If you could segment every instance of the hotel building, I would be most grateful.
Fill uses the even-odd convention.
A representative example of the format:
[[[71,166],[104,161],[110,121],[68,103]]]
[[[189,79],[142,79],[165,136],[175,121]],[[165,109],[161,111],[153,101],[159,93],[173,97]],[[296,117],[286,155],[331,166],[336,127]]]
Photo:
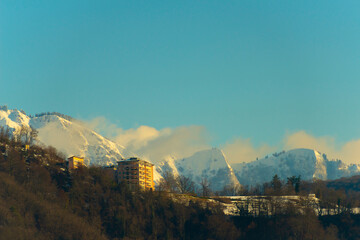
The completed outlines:
[[[118,182],[123,181],[129,185],[130,189],[134,190],[138,188],[145,190],[154,190],[153,171],[153,164],[135,157],[131,157],[133,158],[126,159],[118,162],[117,172],[117,176]]]

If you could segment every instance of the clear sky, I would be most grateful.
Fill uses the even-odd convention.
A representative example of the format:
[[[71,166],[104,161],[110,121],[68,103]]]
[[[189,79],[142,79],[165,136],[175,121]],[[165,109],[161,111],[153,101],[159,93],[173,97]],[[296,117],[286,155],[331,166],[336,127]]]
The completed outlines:
[[[284,134],[303,130],[315,136],[331,136],[341,143],[360,138],[360,1],[305,0],[301,1],[193,1],[40,1],[1,0],[0,8],[0,104],[6,104],[11,108],[23,109],[30,114],[47,111],[56,111],[86,120],[102,116],[123,129],[135,128],[141,125],[151,126],[157,129],[194,125],[204,126],[211,136],[211,145],[218,146],[239,137],[250,140],[257,146],[263,143],[274,144],[282,141]]]

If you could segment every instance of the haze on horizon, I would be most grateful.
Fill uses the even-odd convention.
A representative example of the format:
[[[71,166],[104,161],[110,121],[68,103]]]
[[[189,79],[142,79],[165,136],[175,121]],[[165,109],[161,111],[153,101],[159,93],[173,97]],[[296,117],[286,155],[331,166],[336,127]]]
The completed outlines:
[[[265,1],[151,2],[144,1],[130,2],[108,1],[6,1],[0,1],[0,77],[1,89],[0,104],[6,104],[11,108],[23,109],[30,114],[51,111],[57,111],[85,121],[95,129],[122,144],[144,151],[169,142],[176,152],[191,152],[213,146],[221,147],[230,159],[252,160],[275,151],[300,147],[313,148],[345,161],[359,163],[360,150],[360,113],[357,109],[359,105],[360,71],[358,64],[360,57],[360,1],[303,1],[299,2],[279,1]]]

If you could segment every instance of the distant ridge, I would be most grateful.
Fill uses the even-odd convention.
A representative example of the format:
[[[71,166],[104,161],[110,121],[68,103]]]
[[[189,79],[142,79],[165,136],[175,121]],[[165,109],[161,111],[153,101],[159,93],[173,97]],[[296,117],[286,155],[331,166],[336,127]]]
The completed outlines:
[[[44,113],[35,114],[35,117],[39,117],[46,116],[54,115],[60,117],[69,121],[73,121],[75,119],[71,117],[71,116],[59,113],[60,112],[42,112]],[[33,116],[29,115],[29,117],[33,118]]]
[[[212,149],[200,151],[187,158],[179,159],[175,159],[171,157],[166,158],[165,160],[158,165],[158,170],[160,173],[165,171],[169,171],[175,175],[182,175],[191,178],[195,183],[199,184],[203,179],[207,179],[210,184],[210,188],[215,191],[221,191],[224,187],[229,185],[236,186],[241,186],[232,168],[228,163],[225,156],[221,150],[216,148],[212,148]]]
[[[154,163],[156,167],[154,179],[157,183],[161,178],[161,173],[169,171],[176,175],[183,175],[192,178],[197,185],[204,179],[208,180],[213,191],[220,191],[226,186],[255,185],[270,181],[275,174],[285,181],[287,177],[300,175],[303,180],[321,179],[328,180],[360,174],[360,165],[354,164],[347,165],[340,160],[329,160],[326,155],[312,149],[295,149],[272,154],[263,158],[249,163],[229,164],[224,154],[220,149],[214,148],[200,151],[187,158],[177,159],[171,156],[166,157],[160,161],[156,159],[145,159]],[[74,155],[84,157],[86,164],[103,165],[114,165],[123,158],[138,156],[124,147],[112,141],[90,129],[80,121],[61,113],[55,112],[47,112],[28,116],[23,110],[9,109],[5,106],[0,106],[0,126],[7,128],[11,134],[19,132],[22,126],[31,127],[38,130],[38,143],[54,147],[67,156]]]
[[[244,164],[234,164],[233,167],[236,175],[242,184],[251,185],[262,184],[262,183],[271,181],[272,177],[276,174],[282,179],[286,180],[287,177],[300,175],[303,180],[321,179],[324,180],[350,176],[360,174],[360,166],[353,164],[348,165],[339,160],[328,160],[326,154],[322,154],[316,150],[300,148],[301,149],[295,149],[268,156],[259,160]]]

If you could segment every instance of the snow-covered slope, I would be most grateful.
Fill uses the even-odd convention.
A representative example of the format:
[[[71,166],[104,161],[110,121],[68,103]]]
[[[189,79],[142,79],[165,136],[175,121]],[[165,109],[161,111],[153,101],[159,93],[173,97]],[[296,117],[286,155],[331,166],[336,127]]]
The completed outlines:
[[[360,166],[356,165],[347,165],[339,160],[335,161],[331,161],[327,159],[326,155],[311,149],[296,149],[285,152],[277,153],[259,160],[245,164],[237,164],[233,165],[234,170],[239,180],[242,184],[251,185],[261,184],[265,182],[271,181],[272,177],[276,174],[282,179],[286,179],[288,177],[301,175],[302,180],[310,180],[314,178],[326,180],[327,179],[334,179],[346,176],[356,175],[360,173]]]
[[[22,126],[31,127],[38,130],[38,139],[39,143],[49,146],[52,146],[62,152],[67,156],[75,155],[85,157],[85,164],[111,165],[125,157],[132,156],[135,154],[130,153],[123,147],[105,138],[97,133],[86,127],[80,122],[76,120],[68,120],[57,115],[45,115],[38,117],[30,117],[17,110],[0,110],[0,126],[6,127],[10,129],[10,132],[18,132]]]
[[[222,151],[214,147],[213,149],[201,151],[196,153],[190,157],[177,160],[170,156],[166,158],[163,162],[159,164],[157,168],[160,173],[166,171],[170,171],[176,176],[180,174],[187,177],[191,177],[194,182],[198,184],[205,178],[210,182],[210,188],[215,191],[221,190],[227,185],[239,185],[239,182],[236,177],[233,170],[226,160],[225,156]]]
[[[0,108],[0,126],[5,127],[7,127],[10,131],[10,133],[17,132],[19,131],[22,125],[26,126],[30,126],[29,125],[30,118],[25,114],[17,110],[1,110]]]
[[[205,178],[209,181],[213,190],[216,191],[222,190],[225,185],[239,185],[239,182],[244,185],[254,185],[270,181],[276,173],[282,180],[288,177],[301,175],[301,179],[308,180],[315,178],[322,179],[333,179],[360,174],[360,166],[354,164],[348,165],[339,160],[333,161],[328,160],[326,155],[310,149],[296,149],[271,155],[262,159],[249,163],[235,164],[231,167],[228,163],[222,151],[218,149],[214,148],[212,149],[198,152],[187,158],[179,159],[169,156],[159,163],[155,162],[156,166],[154,176],[155,183],[159,181],[164,171],[171,171],[175,176],[180,174],[192,178],[197,185]],[[67,156],[75,155],[85,157],[85,164],[109,165],[114,164],[123,158],[137,155],[130,152],[123,147],[93,131],[80,122],[71,118],[58,114],[47,114],[35,117],[29,117],[24,112],[16,110],[10,110],[0,107],[0,125],[9,129],[11,133],[16,133],[20,131],[21,126],[31,127],[37,129],[39,133],[38,138],[39,143],[56,148]]]

